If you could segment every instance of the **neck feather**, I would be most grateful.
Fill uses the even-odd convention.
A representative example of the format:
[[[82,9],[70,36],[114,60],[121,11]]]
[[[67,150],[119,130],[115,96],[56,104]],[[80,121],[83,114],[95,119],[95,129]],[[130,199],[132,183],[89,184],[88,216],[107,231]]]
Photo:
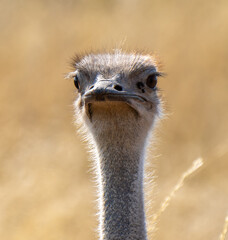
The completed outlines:
[[[96,136],[96,146],[98,158],[97,161],[97,169],[99,186],[100,220],[100,240],[143,240],[147,239],[144,207],[143,184],[144,158],[144,151],[146,143],[146,134],[136,134],[134,131],[134,137],[123,133],[123,136],[113,133],[108,133],[109,139],[104,139],[103,136]]]

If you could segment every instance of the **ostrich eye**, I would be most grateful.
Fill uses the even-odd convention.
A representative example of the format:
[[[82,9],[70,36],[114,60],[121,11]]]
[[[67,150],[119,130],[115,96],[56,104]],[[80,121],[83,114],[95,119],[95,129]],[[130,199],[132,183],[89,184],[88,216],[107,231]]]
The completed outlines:
[[[80,85],[79,86],[79,81],[77,76],[75,76],[74,79],[74,84],[77,89],[79,89]]]
[[[155,88],[157,84],[157,75],[155,74],[151,74],[153,75],[148,76],[146,83],[146,85],[150,88],[155,89]]]

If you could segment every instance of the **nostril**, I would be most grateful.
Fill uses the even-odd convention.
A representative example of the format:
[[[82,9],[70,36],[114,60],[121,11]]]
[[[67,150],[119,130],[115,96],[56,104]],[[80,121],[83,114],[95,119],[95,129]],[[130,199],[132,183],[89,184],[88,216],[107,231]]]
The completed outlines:
[[[122,91],[122,86],[118,85],[116,85],[115,84],[114,89],[118,91]]]
[[[90,90],[94,88],[94,85],[93,85],[89,88]]]
[[[141,82],[137,82],[137,84],[136,84],[139,89],[142,89],[144,86],[145,85]]]

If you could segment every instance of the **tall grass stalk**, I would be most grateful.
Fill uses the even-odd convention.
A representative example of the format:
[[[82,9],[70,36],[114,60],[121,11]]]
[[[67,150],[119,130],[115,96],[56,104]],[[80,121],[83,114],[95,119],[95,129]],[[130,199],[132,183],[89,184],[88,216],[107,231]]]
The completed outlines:
[[[219,240],[225,240],[226,235],[228,230],[228,213],[227,216],[226,216],[224,225],[222,233],[220,235]]]
[[[199,158],[195,160],[192,165],[188,170],[184,172],[177,183],[174,187],[172,191],[170,193],[164,200],[160,206],[160,207],[156,213],[154,215],[152,221],[152,225],[150,226],[154,226],[157,222],[162,213],[164,212],[169,205],[176,192],[183,186],[184,182],[186,179],[188,177],[203,165],[203,161],[202,158]]]

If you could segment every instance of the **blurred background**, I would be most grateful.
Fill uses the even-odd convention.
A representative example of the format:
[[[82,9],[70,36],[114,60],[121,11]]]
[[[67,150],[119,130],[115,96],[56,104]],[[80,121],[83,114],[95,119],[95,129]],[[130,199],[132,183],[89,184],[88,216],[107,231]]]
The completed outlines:
[[[172,0],[95,0],[46,0],[33,1],[21,0],[0,0],[0,120],[1,124],[0,139],[0,239],[9,240],[42,239],[55,240],[96,239],[95,190],[89,157],[86,151],[86,146],[77,134],[73,121],[73,104],[76,94],[73,82],[64,79],[64,75],[71,70],[70,64],[73,54],[87,51],[120,48],[133,50],[137,49],[157,53],[163,64],[162,70],[167,73],[166,77],[160,79],[159,86],[161,88],[167,116],[161,123],[156,133],[155,144],[148,159],[150,172],[155,171],[156,184],[150,197],[154,203],[149,211],[151,215],[158,209],[161,202],[169,193],[180,177],[191,165],[193,160],[199,157],[204,159],[205,165],[190,177],[176,194],[169,207],[162,215],[157,227],[155,239],[160,240],[184,239],[188,240],[217,239],[223,227],[224,219],[228,210],[228,69],[228,0],[194,0],[190,1]]]

